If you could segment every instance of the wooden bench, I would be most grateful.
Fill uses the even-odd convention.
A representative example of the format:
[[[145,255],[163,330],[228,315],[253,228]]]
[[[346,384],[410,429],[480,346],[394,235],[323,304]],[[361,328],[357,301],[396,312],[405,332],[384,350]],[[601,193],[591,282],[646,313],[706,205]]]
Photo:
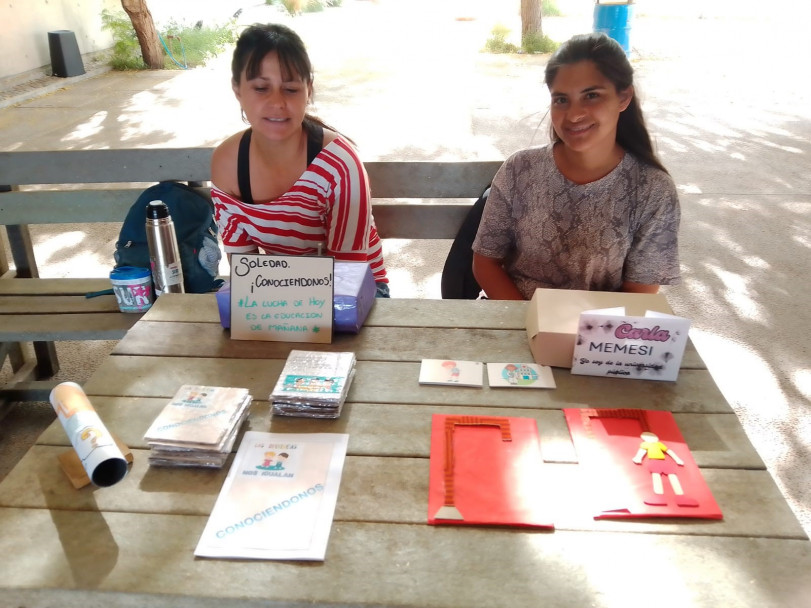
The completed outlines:
[[[0,391],[0,398],[15,400],[41,399],[53,384],[38,381],[52,377],[60,368],[53,341],[120,339],[141,315],[120,313],[113,295],[85,298],[87,293],[110,289],[108,278],[40,278],[37,260],[28,225],[121,222],[143,188],[161,180],[183,180],[208,192],[212,148],[175,149],[79,150],[35,152],[0,152],[0,211],[7,241],[0,249],[0,363],[9,358],[15,378]],[[381,238],[424,239],[454,239],[470,205],[490,182],[501,161],[437,162],[382,161],[366,163],[373,197],[373,212]],[[35,358],[26,358],[24,343],[33,343]],[[6,246],[10,252],[14,267],[10,269]]]

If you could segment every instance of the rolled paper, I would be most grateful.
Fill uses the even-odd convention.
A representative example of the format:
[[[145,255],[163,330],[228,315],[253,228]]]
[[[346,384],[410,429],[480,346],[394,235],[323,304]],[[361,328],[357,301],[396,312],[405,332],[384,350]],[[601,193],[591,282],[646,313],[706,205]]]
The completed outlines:
[[[98,487],[112,486],[124,478],[128,470],[127,461],[112,436],[102,422],[82,388],[74,382],[62,382],[52,389],[49,399],[91,482]]]

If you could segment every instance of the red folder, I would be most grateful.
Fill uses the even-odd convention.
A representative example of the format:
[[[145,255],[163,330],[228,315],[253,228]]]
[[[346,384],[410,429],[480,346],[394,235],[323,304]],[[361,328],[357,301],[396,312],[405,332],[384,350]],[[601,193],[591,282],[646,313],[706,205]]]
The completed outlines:
[[[434,414],[432,420],[428,514],[428,524],[495,525],[553,528],[544,506],[543,463],[536,420],[527,418],[480,416],[457,416]]]
[[[722,519],[722,513],[692,456],[671,412],[625,409],[563,409],[581,466],[586,468],[596,512],[595,519],[666,517],[682,517],[712,519]]]

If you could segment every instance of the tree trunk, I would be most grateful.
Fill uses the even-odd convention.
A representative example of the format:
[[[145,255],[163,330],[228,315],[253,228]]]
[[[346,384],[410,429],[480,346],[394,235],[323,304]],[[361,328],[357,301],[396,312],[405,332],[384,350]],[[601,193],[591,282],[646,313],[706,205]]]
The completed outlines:
[[[521,0],[522,42],[528,34],[535,34],[542,36],[541,0]]]
[[[131,21],[139,42],[144,62],[151,69],[164,69],[164,57],[161,43],[151,14],[145,0],[121,0],[121,4]]]

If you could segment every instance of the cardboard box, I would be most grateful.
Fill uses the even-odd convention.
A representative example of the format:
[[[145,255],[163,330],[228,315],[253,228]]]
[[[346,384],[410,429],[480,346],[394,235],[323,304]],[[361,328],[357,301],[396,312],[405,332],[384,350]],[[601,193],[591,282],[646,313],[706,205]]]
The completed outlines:
[[[535,292],[527,309],[526,326],[530,349],[536,363],[549,366],[571,368],[580,315],[583,311],[619,307],[625,307],[627,315],[644,316],[647,309],[673,315],[672,310],[663,294],[646,294],[538,288]]]

